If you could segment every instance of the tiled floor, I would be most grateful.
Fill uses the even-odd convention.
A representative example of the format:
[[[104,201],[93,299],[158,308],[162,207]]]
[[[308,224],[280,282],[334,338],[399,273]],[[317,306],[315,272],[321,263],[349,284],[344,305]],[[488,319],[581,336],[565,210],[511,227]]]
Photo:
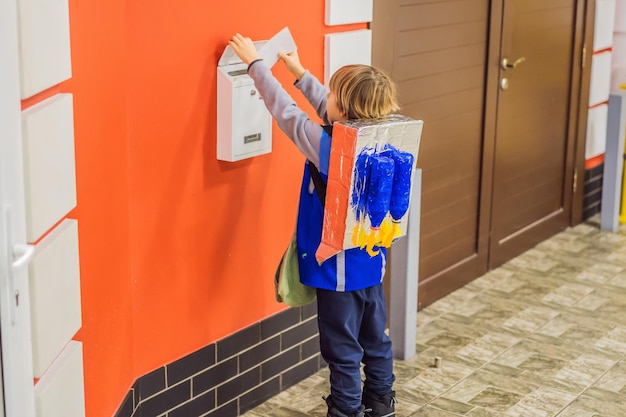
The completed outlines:
[[[417,313],[417,355],[409,361],[396,361],[397,416],[540,417],[626,417],[626,225],[616,234],[600,232],[597,222],[590,221],[563,232]],[[245,414],[246,417],[270,417],[325,416],[326,408],[321,397],[328,394],[328,368],[318,373]],[[433,368],[435,357],[442,357],[441,368]]]

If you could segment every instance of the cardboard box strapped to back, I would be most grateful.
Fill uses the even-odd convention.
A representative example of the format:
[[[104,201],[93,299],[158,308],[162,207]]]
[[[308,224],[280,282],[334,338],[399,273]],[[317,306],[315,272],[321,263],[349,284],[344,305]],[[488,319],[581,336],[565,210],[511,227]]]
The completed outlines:
[[[390,247],[395,238],[405,235],[413,180],[421,136],[423,122],[400,115],[392,115],[381,119],[371,120],[353,120],[334,123],[329,168],[322,239],[316,254],[317,261],[321,263],[342,250],[357,247],[366,248],[371,255],[376,255],[376,246]]]

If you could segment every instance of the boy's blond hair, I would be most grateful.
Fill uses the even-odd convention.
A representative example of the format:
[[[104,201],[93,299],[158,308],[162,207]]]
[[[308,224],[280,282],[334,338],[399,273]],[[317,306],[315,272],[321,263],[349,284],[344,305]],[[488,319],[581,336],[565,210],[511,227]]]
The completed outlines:
[[[396,87],[392,80],[382,71],[372,66],[357,64],[340,67],[332,76],[329,83],[329,89],[334,93],[338,109],[347,115],[347,119],[373,119],[383,117],[399,109],[396,94]]]

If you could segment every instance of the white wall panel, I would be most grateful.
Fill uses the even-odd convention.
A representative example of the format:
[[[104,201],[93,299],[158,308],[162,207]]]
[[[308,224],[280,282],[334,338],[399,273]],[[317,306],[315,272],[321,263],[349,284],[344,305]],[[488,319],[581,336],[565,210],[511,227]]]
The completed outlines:
[[[22,112],[23,123],[24,157],[27,222],[27,237],[29,242],[35,241],[68,213],[76,204],[73,115],[72,94],[59,94]]]
[[[626,33],[626,0],[616,0],[615,23],[614,32]]]
[[[21,85],[22,98],[26,98],[55,85],[71,77],[70,33],[69,22],[68,0],[18,0],[19,16],[20,51],[22,68]]]
[[[328,81],[334,72],[341,67],[348,64],[362,64],[371,65],[372,45],[372,35],[370,30],[361,30],[337,33],[325,35],[325,61],[324,72],[325,84],[328,85]]]
[[[593,47],[594,51],[606,49],[612,46],[613,33],[615,18],[615,0],[596,0],[596,10],[594,30],[594,43]]]
[[[592,62],[589,105],[592,106],[606,101],[609,99],[611,79],[611,65],[612,53],[609,51],[593,55]]]
[[[85,417],[83,366],[82,344],[72,340],[56,359],[51,367],[38,382],[35,386],[36,413],[38,417]]]
[[[589,159],[604,153],[606,148],[607,123],[608,111],[608,104],[603,104],[603,105],[590,109],[588,113],[588,120],[587,127],[585,159]]]
[[[33,365],[35,377],[40,378],[55,358],[81,327],[81,308],[79,262],[78,232],[77,221],[66,219],[41,241],[37,244],[34,258],[30,265],[29,271],[31,294],[32,339],[33,347]]]
[[[613,53],[612,62],[611,85],[611,92],[623,91],[620,88],[621,85],[626,85],[626,32],[620,33],[616,32],[614,35]],[[626,15],[626,6],[623,11]]]
[[[371,22],[373,18],[373,0],[326,0],[325,5],[325,25],[336,25],[352,23],[367,22]]]
[[[626,32],[624,33],[615,33],[613,41],[613,51],[612,64],[613,68],[620,67],[626,67]]]

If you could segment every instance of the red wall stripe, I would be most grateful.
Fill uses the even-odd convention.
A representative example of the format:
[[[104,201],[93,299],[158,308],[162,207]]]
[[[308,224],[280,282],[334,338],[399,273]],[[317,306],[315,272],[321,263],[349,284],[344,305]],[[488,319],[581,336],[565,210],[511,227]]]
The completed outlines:
[[[24,110],[49,98],[57,94],[62,92],[61,84],[59,84],[54,86],[40,92],[32,96],[21,101],[21,110]]]
[[[589,159],[585,161],[585,170],[587,170],[591,169],[600,165],[604,162],[605,155],[604,153],[599,155],[598,155]]]
[[[604,105],[608,105],[609,100],[605,100],[605,101],[591,105],[590,107],[589,105],[589,110],[599,107],[603,106]]]
[[[612,52],[612,47],[608,47],[608,48],[601,49],[593,52],[593,55],[596,55],[608,52]]]

